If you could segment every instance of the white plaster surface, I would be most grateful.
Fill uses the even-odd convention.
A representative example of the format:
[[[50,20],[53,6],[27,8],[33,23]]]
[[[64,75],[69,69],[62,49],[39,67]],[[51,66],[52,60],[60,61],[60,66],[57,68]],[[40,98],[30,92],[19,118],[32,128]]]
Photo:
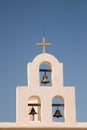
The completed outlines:
[[[26,128],[34,130],[33,129],[33,128],[37,129],[50,129],[50,128],[54,130],[56,128],[61,130],[66,129],[75,129],[79,130],[87,129],[87,122],[76,122],[76,113],[75,94],[75,87],[69,86],[64,86],[63,83],[63,64],[58,61],[55,57],[49,54],[45,53],[37,56],[35,58],[30,64],[29,62],[27,67],[28,77],[28,86],[18,86],[16,90],[16,122],[13,123],[9,122],[4,122],[0,123],[0,128],[1,130],[4,129],[26,129]],[[61,97],[64,103],[64,115],[65,121],[63,122],[53,122],[52,119],[52,101],[55,96],[57,97]],[[39,68],[42,63],[48,64],[52,70],[52,86],[48,87],[50,86],[41,87],[40,85]],[[41,104],[40,108],[38,110],[35,106],[35,110],[38,111],[39,115],[38,117],[38,114],[35,118],[35,121],[32,121],[32,118],[29,118],[29,109],[28,103],[37,103]],[[32,98],[33,97],[35,98]]]
[[[60,129],[60,128],[64,129],[68,128],[66,129],[70,129],[73,128],[71,129],[81,130],[86,129],[87,130],[87,122],[79,122],[75,124],[70,124],[66,123],[68,124],[64,123],[60,123],[48,124],[44,123],[46,124],[43,123],[42,125],[42,123],[40,124],[36,122],[33,122],[29,124],[22,124],[14,123],[8,122],[10,123],[7,122],[5,123],[0,123],[0,129],[8,129],[9,127],[9,129],[13,128],[17,129],[17,128],[21,129],[22,128],[29,128],[27,129],[36,128],[55,128]]]
[[[41,112],[39,112],[40,116],[41,116],[41,120],[39,122],[37,119],[38,123],[46,123],[51,124],[55,123],[52,120],[52,101],[55,96],[57,97],[61,97],[64,102],[64,115],[65,123],[76,123],[76,116],[75,99],[75,88],[70,86],[66,87],[63,86],[63,64],[58,61],[55,57],[49,54],[45,53],[46,54],[41,54],[35,57],[35,58],[30,64],[29,62],[27,67],[28,71],[28,86],[21,86],[17,87],[17,119],[17,123],[21,123],[20,124],[25,122],[29,124],[30,123],[32,123],[27,119],[29,119],[28,110],[28,99],[32,97],[33,95],[34,97],[36,96],[40,99],[41,103]],[[52,70],[52,86],[48,87],[49,86],[41,87],[40,85],[39,68],[42,63],[48,64]]]

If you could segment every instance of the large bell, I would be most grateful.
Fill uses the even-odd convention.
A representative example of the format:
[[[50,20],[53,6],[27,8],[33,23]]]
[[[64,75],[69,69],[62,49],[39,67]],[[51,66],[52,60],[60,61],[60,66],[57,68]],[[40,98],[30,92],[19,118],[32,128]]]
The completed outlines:
[[[37,114],[33,106],[30,113],[28,114],[33,115]]]
[[[57,109],[54,114],[53,117],[57,117],[58,118],[63,117],[59,109],[58,110],[58,106]]]
[[[46,84],[51,82],[48,80],[48,76],[47,76],[45,71],[45,75],[44,75],[42,80],[41,83]]]

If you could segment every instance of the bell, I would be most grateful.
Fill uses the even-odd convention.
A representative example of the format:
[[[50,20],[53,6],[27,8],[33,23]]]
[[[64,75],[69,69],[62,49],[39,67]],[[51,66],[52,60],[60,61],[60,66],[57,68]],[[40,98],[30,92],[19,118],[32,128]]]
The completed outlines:
[[[57,109],[54,114],[53,117],[58,117],[56,118],[63,117],[59,109],[58,110],[58,106]]]
[[[42,80],[41,83],[46,84],[51,82],[48,80],[48,76],[47,76],[45,71],[45,75],[44,75]]]
[[[33,106],[30,113],[28,114],[33,115],[37,114],[35,111],[34,107]]]

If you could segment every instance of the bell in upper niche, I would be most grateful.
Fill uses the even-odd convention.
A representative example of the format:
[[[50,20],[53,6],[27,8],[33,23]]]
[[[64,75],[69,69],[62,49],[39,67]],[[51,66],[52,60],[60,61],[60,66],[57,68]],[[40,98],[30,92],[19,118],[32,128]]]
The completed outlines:
[[[44,75],[42,80],[41,83],[45,84],[50,83],[50,79],[49,81],[47,74],[46,76],[46,72],[45,71],[45,75]]]
[[[54,114],[53,117],[54,117],[58,118],[63,117],[59,109],[58,110],[58,106],[57,109]]]

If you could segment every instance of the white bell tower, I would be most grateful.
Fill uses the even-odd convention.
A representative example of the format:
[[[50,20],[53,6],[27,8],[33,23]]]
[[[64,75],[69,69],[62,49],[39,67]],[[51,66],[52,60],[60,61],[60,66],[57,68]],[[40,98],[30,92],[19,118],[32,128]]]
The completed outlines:
[[[54,122],[58,123],[58,120],[61,119],[59,122],[62,121],[62,122],[68,124],[66,123],[71,124],[76,122],[75,94],[75,88],[70,86],[64,86],[63,79],[63,64],[58,61],[54,56],[47,53],[46,52],[46,46],[50,46],[52,44],[50,43],[46,43],[45,38],[43,38],[41,43],[36,44],[43,47],[43,51],[42,54],[37,55],[32,62],[28,63],[27,67],[28,81],[28,86],[21,86],[17,87],[16,95],[17,94],[16,116],[17,123],[22,124],[37,124],[54,124]]]

